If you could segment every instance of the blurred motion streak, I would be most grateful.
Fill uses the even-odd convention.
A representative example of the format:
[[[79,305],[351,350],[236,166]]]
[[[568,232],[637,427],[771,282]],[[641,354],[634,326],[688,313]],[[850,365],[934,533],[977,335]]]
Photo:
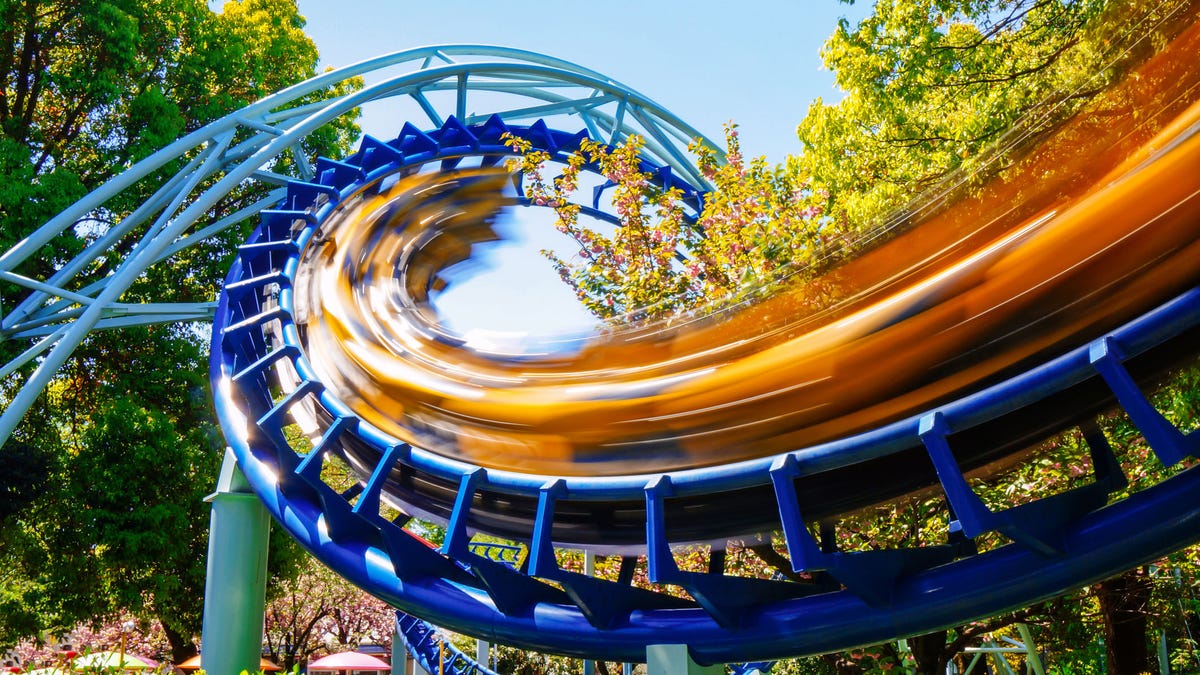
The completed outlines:
[[[497,238],[492,225],[501,208],[521,208],[508,191],[511,176],[499,168],[391,175],[342,202],[304,253],[296,289],[297,319],[309,358],[324,383],[362,418],[403,441],[487,467],[548,475],[615,475],[699,467],[770,455],[854,434],[972,392],[1108,331],[1200,282],[1200,103],[1196,103],[1200,27],[1192,26],[1080,112],[986,177],[979,174],[957,198],[882,238],[848,262],[745,306],[651,323],[617,325],[551,353],[508,354],[476,348],[444,327],[429,299],[445,284],[444,269],[471,257],[473,245]]]

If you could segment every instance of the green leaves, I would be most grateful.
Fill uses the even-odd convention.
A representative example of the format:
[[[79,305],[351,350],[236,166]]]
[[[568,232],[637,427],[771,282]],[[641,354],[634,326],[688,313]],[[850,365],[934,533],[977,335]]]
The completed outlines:
[[[208,511],[201,499],[213,488],[221,444],[208,407],[205,333],[194,326],[134,328],[89,335],[9,444],[50,460],[48,478],[30,464],[27,482],[4,481],[0,536],[0,644],[38,628],[62,626],[125,609],[162,619],[173,645],[184,647],[199,630]],[[315,75],[318,56],[293,0],[241,0],[215,14],[204,0],[41,0],[0,3],[0,247],[6,250],[95,187],[176,138],[265,95]],[[241,233],[233,228],[202,246],[193,246],[148,270],[121,299],[128,302],[211,301]],[[162,185],[160,177],[150,176],[56,239],[16,273],[43,280]],[[358,132],[349,114],[306,143],[305,152],[340,156]],[[79,276],[76,288],[107,275],[145,231],[135,231],[114,243],[109,254]],[[263,194],[247,184],[214,208],[214,220]],[[6,311],[28,292],[2,282],[0,296]],[[6,362],[30,344],[5,339],[0,344]],[[0,402],[20,385],[19,374],[0,384]]]
[[[856,26],[843,22],[823,47],[822,56],[847,96],[834,106],[816,100],[797,130],[804,147],[799,169],[833,194],[832,212],[843,215],[858,228],[874,227],[888,214],[959,170],[968,173],[977,169],[974,158],[1036,109],[1043,127],[1066,117],[1107,81],[1108,36],[1098,19],[1110,4],[1103,0],[882,0],[872,14]]]
[[[638,318],[664,317],[708,303],[737,300],[778,276],[783,270],[804,266],[830,254],[829,239],[824,236],[823,202],[828,195],[813,189],[789,170],[769,167],[763,157],[746,160],[742,154],[735,124],[726,127],[727,160],[719,163],[713,150],[698,143],[689,148],[696,154],[699,168],[714,184],[697,219],[686,218],[681,191],[655,185],[639,162],[644,140],[633,135],[615,148],[587,140],[556,177],[548,181],[544,176],[549,169],[547,153],[532,151],[518,138],[508,142],[523,155],[518,165],[525,173],[528,199],[534,204],[554,208],[558,216],[556,227],[576,241],[579,253],[568,258],[545,251],[562,279],[574,289],[581,302],[598,317],[611,318],[633,314]],[[582,223],[572,197],[585,166],[601,175],[613,185],[605,195],[620,223],[614,230]]]

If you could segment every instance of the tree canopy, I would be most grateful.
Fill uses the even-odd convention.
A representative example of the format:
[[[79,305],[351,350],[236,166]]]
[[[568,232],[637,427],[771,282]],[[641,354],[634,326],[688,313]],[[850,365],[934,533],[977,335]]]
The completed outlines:
[[[202,498],[212,490],[223,444],[211,414],[207,377],[207,328],[187,325],[156,325],[90,333],[2,450],[5,464],[29,469],[0,474],[0,645],[42,631],[59,631],[126,611],[160,621],[178,658],[193,652],[203,600],[208,509]],[[7,249],[87,192],[179,137],[277,90],[316,75],[319,56],[293,0],[233,0],[214,12],[204,0],[0,0],[0,247]],[[201,246],[191,246],[142,276],[125,294],[125,301],[210,301],[247,227],[235,227]],[[43,279],[156,190],[166,172],[141,181],[52,243],[17,272]],[[306,152],[340,157],[358,132],[349,116],[306,140]],[[234,212],[243,202],[261,197],[261,189],[246,184],[215,208],[214,217]],[[96,264],[113,268],[137,240],[125,236]],[[19,388],[24,372],[16,372],[0,385],[0,401]],[[7,360],[29,344],[0,337],[0,351]],[[271,557],[276,570],[294,565],[295,554],[282,549]],[[21,298],[13,286],[0,282],[0,299]]]

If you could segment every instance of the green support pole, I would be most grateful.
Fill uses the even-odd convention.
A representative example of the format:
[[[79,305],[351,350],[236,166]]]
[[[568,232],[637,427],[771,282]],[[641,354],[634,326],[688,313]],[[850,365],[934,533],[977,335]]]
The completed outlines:
[[[589,551],[584,551],[584,573],[586,576],[595,577],[595,563],[596,561],[595,554]],[[595,675],[595,662],[591,660],[585,660],[583,663],[583,675]]]
[[[1045,675],[1045,670],[1031,632],[1027,624],[1019,623],[1015,626],[1024,644],[1026,652],[1027,670],[1032,672],[1035,675]]]
[[[686,645],[649,645],[647,649],[647,675],[723,675],[725,671],[723,666],[719,664],[704,666],[699,665],[692,660]]]
[[[1159,671],[1160,675],[1170,675],[1170,658],[1167,637],[1165,630],[1159,630],[1158,651]]]
[[[210,675],[236,675],[243,670],[258,671],[263,636],[269,526],[270,522],[268,512],[251,490],[231,451],[227,448],[215,494],[205,499],[212,504],[202,634],[201,665]]]

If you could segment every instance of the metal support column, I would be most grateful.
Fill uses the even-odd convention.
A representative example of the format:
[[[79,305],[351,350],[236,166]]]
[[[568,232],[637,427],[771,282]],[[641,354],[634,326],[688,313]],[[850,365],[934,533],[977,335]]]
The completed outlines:
[[[476,640],[476,662],[488,669],[491,669],[490,646],[490,642],[483,640]]]
[[[1170,657],[1167,636],[1165,630],[1160,630],[1159,634],[1157,655],[1159,664],[1159,671],[1160,675],[1170,675]]]
[[[724,667],[720,664],[702,666],[694,662],[691,658],[686,645],[671,644],[673,645],[651,645],[647,647],[647,675],[723,675]]]
[[[589,577],[595,577],[595,555],[589,551],[583,551],[584,567],[584,574]],[[590,660],[583,660],[583,675],[595,675],[595,662]]]
[[[1045,675],[1045,671],[1034,639],[1027,624],[1022,623],[1014,624],[1020,636],[1026,651],[1026,656],[1027,670],[1031,671],[1035,675]]]
[[[215,493],[205,500],[212,504],[211,514],[201,653],[202,666],[207,672],[217,674],[258,670],[263,640],[269,525],[269,513],[252,491],[237,465],[232,451],[227,449]]]
[[[399,627],[399,622],[394,622],[391,650],[391,666],[390,675],[409,675],[408,663],[410,658],[406,645],[406,641]]]

